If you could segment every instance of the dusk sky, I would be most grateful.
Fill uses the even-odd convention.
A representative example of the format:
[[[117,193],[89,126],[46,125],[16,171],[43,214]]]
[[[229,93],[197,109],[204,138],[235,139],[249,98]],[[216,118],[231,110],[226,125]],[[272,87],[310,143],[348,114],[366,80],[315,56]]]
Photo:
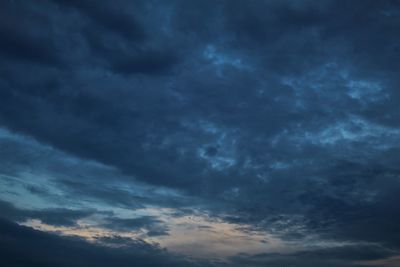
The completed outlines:
[[[166,267],[400,267],[400,1],[370,0],[267,0],[103,0],[0,0],[0,265],[6,267]]]

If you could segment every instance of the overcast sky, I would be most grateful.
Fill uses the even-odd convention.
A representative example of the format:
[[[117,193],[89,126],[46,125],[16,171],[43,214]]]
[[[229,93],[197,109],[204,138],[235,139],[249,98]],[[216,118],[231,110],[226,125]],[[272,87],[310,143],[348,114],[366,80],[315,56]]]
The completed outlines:
[[[315,266],[338,267],[371,266],[394,267],[400,265],[400,1],[338,0],[327,1],[197,0],[92,1],[88,0],[2,0],[0,4],[0,256],[6,266],[30,267],[127,266],[296,267]]]

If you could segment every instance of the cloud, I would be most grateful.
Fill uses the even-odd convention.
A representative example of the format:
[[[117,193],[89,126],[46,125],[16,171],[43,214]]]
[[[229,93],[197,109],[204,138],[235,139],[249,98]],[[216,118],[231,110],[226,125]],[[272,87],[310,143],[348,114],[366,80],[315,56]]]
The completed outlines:
[[[128,248],[121,248],[115,249],[88,243],[80,239],[60,237],[50,234],[37,231],[27,227],[19,226],[16,224],[0,219],[0,230],[2,237],[0,244],[3,263],[9,266],[81,266],[85,265],[100,266],[130,266],[134,265],[147,266],[200,266],[196,262],[193,263],[183,258],[178,257],[149,244],[141,242],[130,242]],[[204,262],[201,266],[211,266]]]
[[[308,266],[312,265],[315,266],[321,265],[328,266],[363,266],[362,261],[385,259],[396,253],[395,251],[374,245],[365,244],[363,245],[349,245],[331,248],[319,249],[283,254],[277,253],[250,255],[243,254],[233,257],[232,262],[238,266],[280,266],[284,265],[293,266]]]
[[[146,37],[145,36],[144,30],[141,25],[138,24],[133,17],[128,14],[119,4],[115,4],[111,5],[106,3],[94,3],[90,1],[69,1],[59,0],[55,2],[62,7],[66,6],[71,7],[78,11],[92,20],[99,25],[103,26],[107,30],[111,32],[116,32],[125,37],[141,40]]]
[[[14,207],[10,202],[0,201],[0,206],[2,213],[1,217],[11,220],[16,221],[23,222],[29,219],[39,219],[43,223],[52,225],[57,226],[67,226],[69,227],[77,225],[77,220],[87,217],[95,213],[95,210],[77,210],[57,208],[49,209],[35,210],[21,209]]]
[[[189,206],[199,204],[199,200],[176,191],[163,187],[156,187],[141,183],[132,177],[125,175],[115,168],[90,160],[78,158],[47,145],[38,142],[31,138],[0,129],[1,182],[4,189],[3,193],[8,195],[8,200],[20,206],[26,206],[27,201],[33,208],[54,207],[63,208],[71,205],[79,207],[85,206],[104,205],[110,208],[119,207],[133,209],[142,208],[146,205],[183,208]]]
[[[106,207],[138,209],[150,205],[183,209],[203,209],[214,219],[253,227],[306,247],[311,243],[327,241],[378,244],[386,249],[399,249],[400,243],[395,234],[399,220],[395,194],[398,190],[400,125],[398,78],[400,55],[398,42],[399,6],[393,1],[320,1],[316,3],[309,1],[217,1],[169,1],[162,3],[150,1],[127,2],[45,1],[39,5],[20,1],[6,1],[1,4],[0,37],[5,40],[0,46],[0,77],[0,133],[1,199],[21,204],[30,203],[36,209],[47,211],[34,215],[56,224],[71,224],[85,214],[69,212],[61,203],[81,208],[89,204]],[[112,222],[115,227],[147,227],[150,234],[158,219],[149,217],[124,221],[119,217]],[[48,214],[49,199],[62,206]],[[15,220],[21,215],[4,206]],[[61,213],[71,219],[60,219]]]
[[[51,35],[51,31],[45,26],[48,22],[48,18],[33,10],[30,4],[24,4],[17,2],[6,1],[1,4],[0,37],[4,40],[0,46],[0,53],[2,56],[1,68],[6,64],[15,61],[36,64],[40,65],[41,67],[56,66],[60,66],[63,60]],[[39,27],[43,27],[44,31],[40,32],[31,27],[32,23],[36,24]]]
[[[158,219],[154,216],[142,216],[142,217],[126,219],[120,218],[108,218],[103,226],[108,229],[112,229],[118,231],[136,231],[142,228],[147,229],[147,236],[157,236],[168,235],[168,228],[166,224]]]

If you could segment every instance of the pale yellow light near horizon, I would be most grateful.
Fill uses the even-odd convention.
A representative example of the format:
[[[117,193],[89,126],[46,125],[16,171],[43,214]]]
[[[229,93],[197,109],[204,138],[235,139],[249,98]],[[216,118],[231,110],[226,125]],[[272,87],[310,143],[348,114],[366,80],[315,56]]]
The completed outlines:
[[[243,225],[225,222],[217,219],[212,219],[202,214],[186,216],[173,216],[174,209],[156,208],[148,208],[135,211],[141,214],[155,216],[166,224],[169,230],[169,235],[147,237],[145,229],[139,229],[135,231],[117,231],[98,226],[85,220],[79,220],[76,226],[71,227],[47,225],[39,220],[29,220],[21,224],[23,224],[39,230],[58,233],[62,235],[75,236],[79,236],[91,242],[96,242],[96,238],[103,237],[108,237],[116,235],[133,239],[140,238],[150,243],[156,243],[172,252],[183,254],[187,256],[198,258],[217,258],[221,259],[241,253],[245,253],[286,252],[294,250],[294,248],[290,248],[279,239],[265,232],[251,230],[250,228]]]

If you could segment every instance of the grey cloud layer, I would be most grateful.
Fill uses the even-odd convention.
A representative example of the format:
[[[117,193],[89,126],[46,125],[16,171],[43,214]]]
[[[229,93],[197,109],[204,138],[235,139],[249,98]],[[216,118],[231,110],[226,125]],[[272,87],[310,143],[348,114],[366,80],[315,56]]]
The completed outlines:
[[[3,1],[0,6],[0,55],[0,124],[15,133],[31,136],[42,143],[83,160],[91,160],[113,168],[112,175],[118,172],[120,182],[129,184],[138,181],[151,185],[171,188],[196,199],[204,199],[221,206],[209,207],[209,212],[228,221],[250,224],[259,229],[276,229],[276,234],[290,240],[300,240],[313,233],[324,239],[359,243],[374,242],[392,251],[400,249],[400,239],[394,233],[399,231],[400,211],[396,202],[399,188],[399,160],[400,122],[399,95],[400,43],[398,35],[400,27],[400,5],[398,1],[244,1],[114,1],[86,1]],[[85,178],[54,178],[60,189],[126,206],[152,202],[162,204],[162,198],[149,195],[134,201],[131,193],[122,190],[117,194],[110,194],[115,188],[110,181],[95,185],[88,177],[92,174],[88,170]],[[1,172],[17,172],[27,165],[18,163],[19,155],[13,144],[1,158],[14,158]],[[184,206],[183,201],[178,198],[171,205]],[[43,173],[55,167],[43,166]],[[85,168],[78,160],[76,169]]]

